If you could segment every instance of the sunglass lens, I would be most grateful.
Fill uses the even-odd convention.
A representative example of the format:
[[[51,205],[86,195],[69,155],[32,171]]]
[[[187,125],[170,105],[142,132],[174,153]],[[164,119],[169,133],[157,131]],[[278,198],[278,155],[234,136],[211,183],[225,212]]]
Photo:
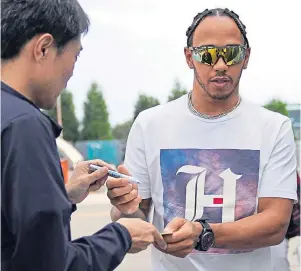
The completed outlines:
[[[227,62],[227,65],[233,65],[237,64],[242,61],[245,55],[244,50],[244,49],[238,46],[235,46],[227,48],[227,51],[225,55],[225,58]]]

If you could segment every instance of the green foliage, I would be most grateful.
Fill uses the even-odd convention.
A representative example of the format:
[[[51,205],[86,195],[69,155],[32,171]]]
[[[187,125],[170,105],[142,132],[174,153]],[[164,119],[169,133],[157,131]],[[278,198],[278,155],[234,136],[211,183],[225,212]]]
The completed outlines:
[[[124,123],[118,124],[112,129],[112,132],[114,139],[121,140],[126,140],[128,136],[130,130],[133,122],[134,121],[130,120],[125,122]]]
[[[149,108],[156,106],[160,104],[159,100],[151,96],[143,95],[145,94],[140,94],[137,101],[135,105],[134,114],[134,121],[139,114],[139,113]]]
[[[174,85],[169,96],[168,97],[168,102],[172,101],[178,98],[179,98],[184,95],[187,94],[187,90],[183,87],[178,79],[175,79]]]
[[[286,103],[285,103],[280,100],[274,99],[272,100],[268,103],[264,105],[265,108],[275,112],[277,112],[286,116],[288,116],[288,112],[286,108]]]
[[[90,89],[87,94],[87,99],[84,105],[84,111],[83,128],[81,132],[81,140],[108,140],[112,139],[111,127],[109,121],[109,116],[103,94],[96,83],[93,83]]]

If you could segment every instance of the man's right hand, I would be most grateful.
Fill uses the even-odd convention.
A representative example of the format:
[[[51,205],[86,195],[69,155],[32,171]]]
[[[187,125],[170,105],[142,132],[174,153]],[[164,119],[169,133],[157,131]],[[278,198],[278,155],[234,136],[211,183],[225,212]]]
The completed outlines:
[[[135,213],[139,208],[139,204],[142,200],[138,193],[138,188],[137,184],[133,184],[129,183],[128,179],[122,179],[124,178],[117,179],[113,178],[109,178],[106,183],[108,191],[107,195],[111,202],[111,204],[115,206],[121,213],[129,215]],[[118,167],[118,172],[128,175],[130,175],[126,167],[122,165]]]
[[[149,245],[153,243],[157,246],[164,251],[167,247],[166,243],[161,235],[153,225],[138,218],[122,218],[117,221],[117,222],[127,228],[131,236],[132,240],[132,245],[129,251],[129,253],[137,253],[141,251],[146,249]]]

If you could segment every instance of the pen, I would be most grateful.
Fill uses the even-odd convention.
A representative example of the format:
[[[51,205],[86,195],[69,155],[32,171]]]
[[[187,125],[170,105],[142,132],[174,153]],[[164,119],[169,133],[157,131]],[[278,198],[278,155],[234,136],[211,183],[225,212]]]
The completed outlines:
[[[123,174],[120,173],[112,170],[108,170],[108,174],[110,177],[117,178],[124,178],[128,179],[130,183],[140,184],[141,182],[137,180],[130,176]],[[101,168],[100,166],[94,165],[92,164],[89,166],[92,171],[95,171]]]

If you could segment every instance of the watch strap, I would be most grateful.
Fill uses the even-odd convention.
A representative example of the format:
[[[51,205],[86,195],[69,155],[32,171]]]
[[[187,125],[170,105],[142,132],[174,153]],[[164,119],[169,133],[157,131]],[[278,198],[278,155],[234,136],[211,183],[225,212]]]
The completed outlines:
[[[199,222],[202,226],[202,231],[198,238],[198,241],[196,245],[195,249],[201,251],[206,251],[202,245],[203,236],[207,233],[210,232],[213,236],[214,239],[214,234],[212,229],[208,222],[206,220],[208,219],[196,219],[195,222]]]
[[[203,228],[202,234],[203,233],[208,232],[208,231],[213,233],[213,231],[211,227],[208,222],[205,221],[207,220],[200,220],[197,222],[201,223],[201,224]]]

